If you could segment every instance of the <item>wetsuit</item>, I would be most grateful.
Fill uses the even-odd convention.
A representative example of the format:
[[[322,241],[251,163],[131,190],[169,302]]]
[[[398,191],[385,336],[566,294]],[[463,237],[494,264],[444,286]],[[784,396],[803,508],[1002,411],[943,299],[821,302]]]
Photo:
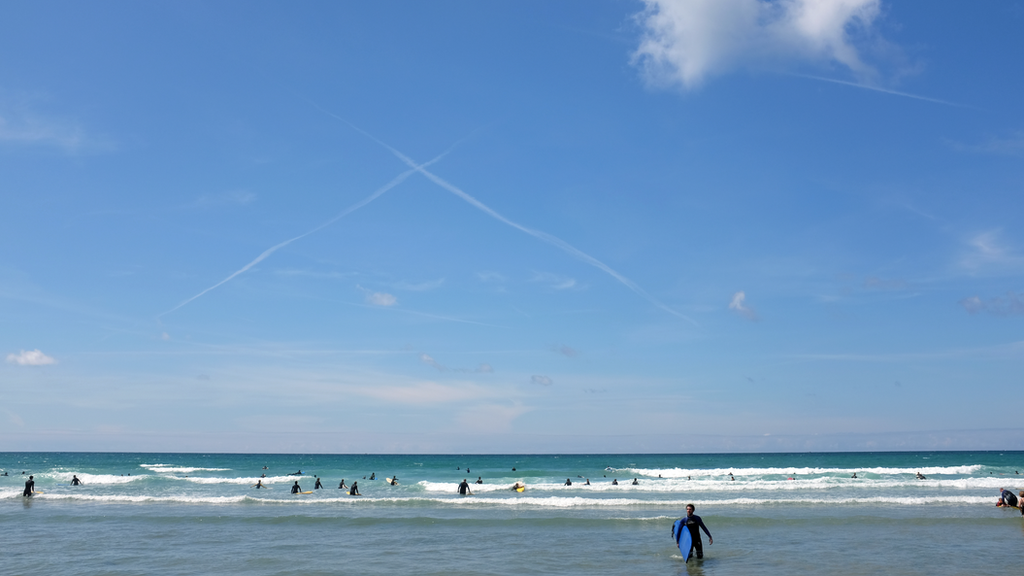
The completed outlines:
[[[702,541],[700,535],[700,528],[711,538],[712,537],[706,526],[699,515],[692,515],[682,519],[686,528],[690,530],[692,545],[691,552],[695,552],[697,559],[703,558],[703,552]]]
[[[1005,506],[1018,507],[1018,498],[1011,491],[1003,489],[1001,493],[1001,498]]]
[[[349,495],[351,495],[355,496],[360,495],[358,491],[357,484],[358,483],[354,482],[349,492]]]
[[[460,495],[467,495],[470,489],[468,484],[465,480],[459,484],[458,491]]]
[[[316,481],[314,490],[315,489],[319,489],[323,488],[321,482],[319,478]]]
[[[300,492],[301,490],[300,486],[296,483],[291,487],[291,492],[292,494],[296,494]]]
[[[81,484],[80,480],[76,477],[73,477],[72,482],[71,480],[71,485],[76,486],[80,485]]]
[[[34,480],[30,478],[25,484],[23,495],[27,497],[33,495],[34,489]]]
[[[375,480],[375,473],[372,473],[370,477],[370,480]]]

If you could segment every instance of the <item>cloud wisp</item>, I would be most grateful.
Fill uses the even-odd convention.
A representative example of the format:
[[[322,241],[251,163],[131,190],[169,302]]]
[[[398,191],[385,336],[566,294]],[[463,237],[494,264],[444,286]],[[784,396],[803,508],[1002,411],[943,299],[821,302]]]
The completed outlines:
[[[746,305],[746,296],[744,291],[739,291],[734,294],[728,308],[733,310],[738,314],[751,321],[755,321],[759,320],[759,316],[754,309]]]
[[[977,109],[976,107],[924,96],[884,88],[868,84],[853,82],[830,78],[804,74],[791,74],[792,76],[854,87],[894,95],[925,101],[950,106],[962,108]]]
[[[643,0],[647,8],[635,17],[642,27],[641,43],[633,55],[633,63],[641,69],[646,80],[654,86],[678,85],[688,89],[698,86],[708,77],[723,74],[735,68],[749,66],[777,67],[802,62],[838,63],[863,79],[875,74],[874,69],[862,61],[857,43],[872,36],[872,27],[881,12],[881,0]]]
[[[553,384],[553,380],[549,377],[544,375],[531,375],[531,383],[538,384],[544,386],[550,386]]]
[[[343,118],[319,107],[324,113],[342,122],[388,150],[413,170],[420,173],[439,186],[455,195],[486,214],[505,224],[558,248],[573,257],[599,269],[617,280],[635,293],[660,309],[697,326],[697,322],[685,315],[671,308],[655,298],[638,285],[599,260],[553,235],[521,225],[503,216],[464,191],[441,178],[426,169],[429,164],[418,164],[403,153]]]
[[[967,312],[973,315],[984,311],[996,316],[1009,316],[1024,315],[1024,294],[1017,294],[1011,291],[1004,297],[995,297],[987,300],[983,300],[977,296],[965,298],[958,302]]]
[[[16,354],[12,353],[7,355],[6,362],[23,366],[39,366],[56,364],[57,360],[49,356],[37,349],[28,351],[22,350]]]
[[[483,374],[488,373],[494,373],[494,368],[488,363],[480,363],[477,368],[472,369],[460,368],[452,368],[437,362],[434,358],[427,354],[421,353],[419,358],[422,363],[435,369],[440,372],[471,373]]]
[[[158,315],[157,318],[170,314],[209,292],[219,287],[245,272],[278,250],[294,242],[321,230],[333,224],[342,218],[363,207],[401,183],[417,171],[420,167],[424,168],[437,162],[449,154],[454,146],[420,166],[412,167],[399,175],[364,199],[351,206],[326,222],[304,233],[284,241],[266,250],[250,262],[221,281],[209,287],[174,307]]]

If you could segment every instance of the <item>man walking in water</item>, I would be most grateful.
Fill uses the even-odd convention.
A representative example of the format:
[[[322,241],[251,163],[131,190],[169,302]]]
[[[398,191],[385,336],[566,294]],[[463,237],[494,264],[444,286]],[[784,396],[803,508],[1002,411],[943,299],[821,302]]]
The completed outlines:
[[[297,494],[301,492],[301,488],[299,485],[298,481],[296,480],[291,488],[291,494]]]
[[[458,485],[458,493],[464,496],[468,494],[472,495],[467,479],[465,479]]]
[[[691,549],[684,554],[688,557],[695,551],[697,559],[703,559],[703,548],[699,530],[702,529],[709,538],[709,544],[713,544],[713,539],[710,533],[700,517],[694,514],[695,508],[693,504],[686,505],[686,517],[682,519],[683,524],[682,528],[690,531],[692,545]]]
[[[34,492],[34,478],[31,474],[26,482],[23,494],[24,497],[29,497],[33,496]]]

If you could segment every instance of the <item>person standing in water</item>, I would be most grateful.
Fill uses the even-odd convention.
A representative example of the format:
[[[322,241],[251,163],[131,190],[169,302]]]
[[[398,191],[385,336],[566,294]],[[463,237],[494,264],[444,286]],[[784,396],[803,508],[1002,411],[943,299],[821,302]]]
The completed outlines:
[[[73,477],[71,481],[71,485],[73,486],[77,486],[82,484],[82,482],[77,477],[77,475],[73,475]]]
[[[298,481],[296,480],[291,488],[291,494],[297,494],[301,492],[301,488],[299,485]]]
[[[342,479],[338,487],[338,489],[346,489],[348,488],[345,483],[345,481],[346,480]]]
[[[33,496],[35,492],[34,489],[34,478],[31,474],[28,480],[25,482],[25,486],[23,494],[24,497],[29,497]]]
[[[357,483],[358,482],[354,481],[349,491],[349,495],[355,496],[359,496],[360,495],[358,490]]]
[[[316,477],[316,480],[314,489],[322,489],[323,487],[321,481],[322,480],[318,477]]]
[[[465,479],[458,485],[458,493],[463,496],[467,495],[472,495],[467,479]]]
[[[695,552],[697,559],[703,559],[703,550],[700,532],[701,528],[709,538],[709,544],[713,544],[713,539],[710,533],[700,517],[694,514],[695,507],[692,503],[686,506],[686,517],[682,519],[683,523],[683,528],[690,531],[692,545],[688,554]]]

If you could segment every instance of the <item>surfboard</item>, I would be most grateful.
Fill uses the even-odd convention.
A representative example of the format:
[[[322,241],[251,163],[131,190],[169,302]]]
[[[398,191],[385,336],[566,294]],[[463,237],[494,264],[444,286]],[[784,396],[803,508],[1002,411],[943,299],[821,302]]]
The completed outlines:
[[[525,486],[521,487],[516,488],[516,491],[520,493],[524,492],[525,490]]]
[[[399,485],[399,483],[395,482],[397,483],[392,484],[392,478],[385,478],[384,481],[390,485]]]
[[[673,535],[684,558],[684,562],[688,562],[692,549],[692,537],[689,530],[685,528],[684,518],[675,522],[673,526]]]

